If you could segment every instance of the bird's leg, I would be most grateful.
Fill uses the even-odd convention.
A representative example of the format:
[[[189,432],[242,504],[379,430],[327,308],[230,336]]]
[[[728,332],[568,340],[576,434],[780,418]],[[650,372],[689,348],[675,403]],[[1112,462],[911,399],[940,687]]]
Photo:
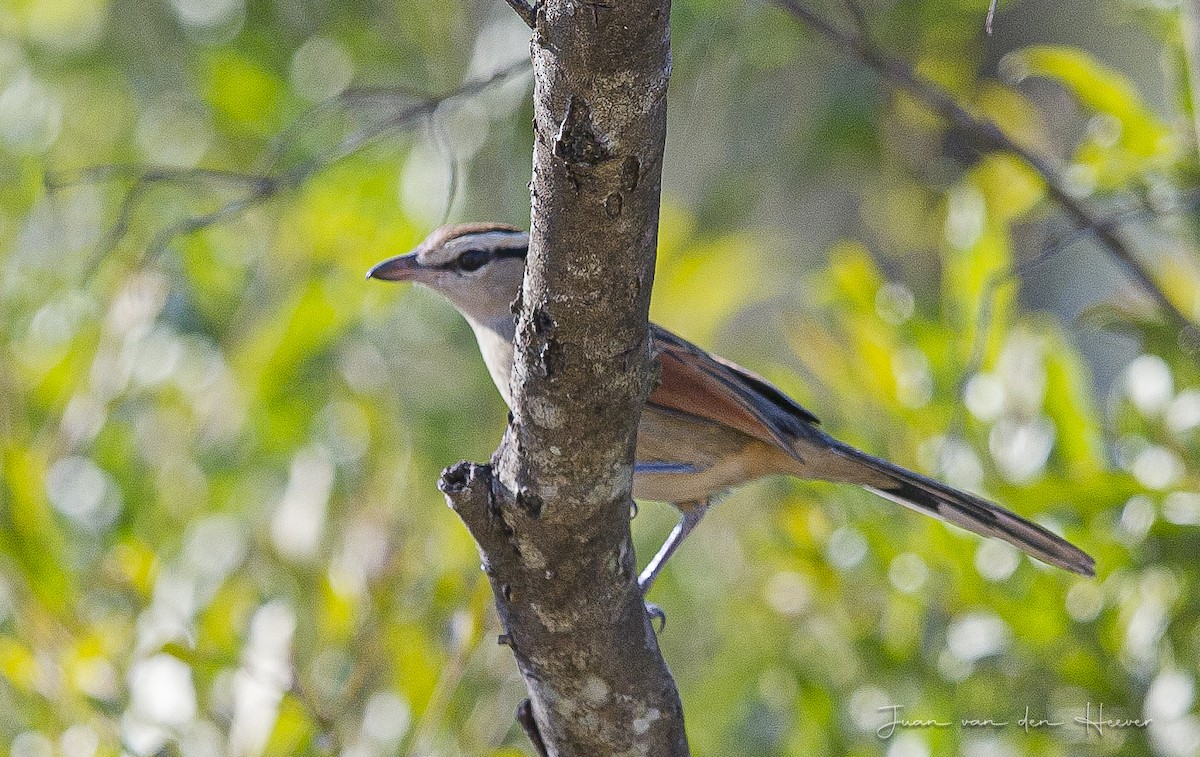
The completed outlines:
[[[706,500],[693,503],[691,507],[683,510],[683,515],[659,550],[640,575],[638,581],[643,594],[647,592],[667,561],[688,535],[702,519],[710,505],[710,501]]]

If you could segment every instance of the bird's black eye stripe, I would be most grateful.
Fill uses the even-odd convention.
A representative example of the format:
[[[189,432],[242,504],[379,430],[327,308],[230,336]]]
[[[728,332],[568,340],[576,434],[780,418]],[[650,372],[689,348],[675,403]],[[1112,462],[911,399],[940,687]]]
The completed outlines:
[[[524,259],[527,255],[527,245],[503,247],[490,251],[483,249],[469,249],[459,254],[456,258],[435,267],[442,270],[456,270],[466,272],[472,272],[480,269],[492,259]]]
[[[527,246],[521,246],[496,249],[496,258],[526,258],[528,249]]]
[[[457,268],[462,271],[469,272],[477,270],[486,264],[490,259],[490,255],[486,250],[470,249],[460,254],[457,259],[456,264]]]

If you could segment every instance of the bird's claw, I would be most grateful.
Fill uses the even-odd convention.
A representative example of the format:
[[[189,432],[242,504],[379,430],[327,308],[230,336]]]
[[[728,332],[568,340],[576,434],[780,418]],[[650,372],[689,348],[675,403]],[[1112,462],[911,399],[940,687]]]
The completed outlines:
[[[659,634],[665,629],[667,617],[665,611],[659,606],[650,602],[644,602],[645,610],[653,625],[654,621],[658,621],[659,625],[655,632]]]

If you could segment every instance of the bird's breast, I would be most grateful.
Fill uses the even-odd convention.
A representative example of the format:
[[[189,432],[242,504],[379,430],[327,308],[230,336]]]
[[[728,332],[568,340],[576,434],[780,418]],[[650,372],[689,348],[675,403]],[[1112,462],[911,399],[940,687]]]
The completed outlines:
[[[514,356],[512,337],[505,329],[492,324],[482,324],[472,321],[471,325],[476,337],[480,351],[492,379],[507,405],[511,407],[511,393],[509,389]]]
[[[704,500],[729,488],[765,475],[790,471],[795,462],[787,453],[727,425],[683,412],[648,403],[643,411],[638,430],[634,497],[682,504]],[[511,394],[509,390],[513,361],[511,324],[483,324],[471,321],[472,327],[491,377],[507,404],[511,407]]]

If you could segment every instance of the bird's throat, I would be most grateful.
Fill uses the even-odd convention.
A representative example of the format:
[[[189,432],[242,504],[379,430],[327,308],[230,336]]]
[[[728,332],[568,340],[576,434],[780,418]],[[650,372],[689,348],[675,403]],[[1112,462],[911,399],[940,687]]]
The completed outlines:
[[[481,323],[470,319],[470,324],[475,334],[480,351],[493,381],[507,405],[511,408],[511,393],[509,389],[513,360],[513,341],[515,334],[515,327],[512,317]]]

